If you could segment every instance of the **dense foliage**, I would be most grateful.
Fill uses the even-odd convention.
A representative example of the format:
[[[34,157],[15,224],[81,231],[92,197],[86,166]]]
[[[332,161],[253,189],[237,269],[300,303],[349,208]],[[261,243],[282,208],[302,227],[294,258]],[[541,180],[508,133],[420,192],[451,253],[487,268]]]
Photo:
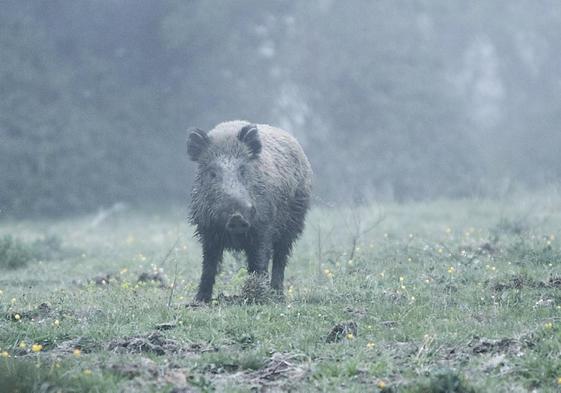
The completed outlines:
[[[538,185],[561,176],[561,157],[557,151],[561,138],[557,129],[561,115],[560,36],[561,8],[554,0],[535,3],[500,1],[470,3],[448,0],[409,2],[262,1],[224,2],[219,1],[49,0],[4,0],[0,20],[0,209],[5,214],[53,214],[85,211],[120,201],[136,203],[185,201],[192,173],[185,154],[185,129],[190,125],[207,128],[222,120],[240,118],[282,126],[300,137],[316,171],[316,192],[325,200],[377,197],[402,199],[469,195],[500,191],[508,178],[525,185]]]

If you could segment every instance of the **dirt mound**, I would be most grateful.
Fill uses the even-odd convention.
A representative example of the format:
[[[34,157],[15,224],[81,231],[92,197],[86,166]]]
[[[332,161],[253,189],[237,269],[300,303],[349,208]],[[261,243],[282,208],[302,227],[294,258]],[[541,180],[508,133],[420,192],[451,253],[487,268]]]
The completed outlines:
[[[256,370],[246,370],[229,374],[213,375],[213,388],[219,391],[227,390],[233,380],[237,382],[243,381],[246,384],[251,386],[251,391],[291,391],[290,384],[304,379],[310,373],[309,358],[305,355],[301,354],[281,353],[274,353],[262,367]]]
[[[519,339],[511,338],[491,339],[483,338],[475,336],[468,344],[468,346],[473,354],[507,354],[517,356],[522,356],[526,348],[532,345],[528,338],[523,337]]]
[[[547,284],[548,284],[549,287],[556,288],[561,288],[561,276],[554,276],[549,279]]]
[[[185,368],[174,368],[167,365],[160,365],[150,359],[141,356],[138,361],[127,363],[116,363],[109,366],[109,370],[124,377],[132,380],[133,384],[128,391],[137,391],[146,386],[147,383],[152,384],[161,389],[165,386],[172,385],[172,392],[181,393],[190,393],[195,391],[188,385],[189,374],[189,370]]]
[[[141,282],[158,284],[160,288],[162,288],[166,287],[166,280],[165,276],[161,273],[159,272],[142,272],[138,277],[138,282]]]
[[[526,276],[522,275],[515,275],[503,281],[497,281],[493,282],[491,286],[491,290],[499,293],[509,289],[537,288],[544,288],[549,285],[541,281],[537,281]]]
[[[177,341],[165,338],[160,332],[155,331],[147,335],[141,336],[136,336],[113,340],[108,344],[107,349],[114,352],[121,353],[153,353],[157,355],[161,355],[177,353],[183,351],[185,348],[179,343]]]
[[[32,320],[37,321],[42,320],[46,318],[52,318],[60,316],[60,312],[54,310],[46,303],[41,303],[36,309],[29,311],[13,311],[7,314],[6,313],[6,318],[13,321],[26,320]]]
[[[301,363],[303,355],[298,355],[282,353],[274,353],[265,365],[265,366],[258,370],[246,374],[245,377],[249,380],[264,384],[281,380],[301,380],[307,372],[307,368],[297,363]]]

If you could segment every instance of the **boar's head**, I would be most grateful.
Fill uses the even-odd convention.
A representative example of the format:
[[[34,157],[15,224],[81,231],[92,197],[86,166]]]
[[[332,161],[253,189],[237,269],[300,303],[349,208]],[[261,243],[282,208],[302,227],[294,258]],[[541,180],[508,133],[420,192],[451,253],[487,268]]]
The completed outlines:
[[[253,125],[246,125],[236,134],[215,136],[198,129],[191,129],[188,138],[187,148],[190,159],[198,163],[198,168],[192,194],[192,221],[199,226],[216,229],[223,229],[232,234],[243,234],[250,230],[255,221],[259,196],[261,174],[259,168],[259,157],[262,147],[257,127]]]

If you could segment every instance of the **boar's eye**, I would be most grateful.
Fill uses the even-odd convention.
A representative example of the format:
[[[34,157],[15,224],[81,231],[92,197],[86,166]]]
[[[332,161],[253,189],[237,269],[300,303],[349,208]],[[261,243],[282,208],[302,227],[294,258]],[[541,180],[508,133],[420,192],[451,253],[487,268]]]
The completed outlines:
[[[208,175],[211,179],[215,179],[217,176],[217,171],[214,169],[209,169],[208,171]]]

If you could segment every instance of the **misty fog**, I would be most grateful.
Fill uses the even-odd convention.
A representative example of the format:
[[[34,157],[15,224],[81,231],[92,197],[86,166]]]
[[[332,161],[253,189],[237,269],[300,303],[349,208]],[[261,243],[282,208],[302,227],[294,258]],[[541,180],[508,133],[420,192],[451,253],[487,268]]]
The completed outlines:
[[[282,127],[299,138],[314,168],[316,202],[353,203],[371,199],[405,201],[450,197],[499,196],[517,189],[538,189],[558,182],[561,175],[561,39],[561,3],[554,1],[330,1],[240,1],[34,0],[1,2],[0,24],[0,214],[11,216],[54,215],[86,212],[123,202],[140,206],[187,203],[194,167],[186,156],[186,129],[192,125],[207,130],[223,120],[241,119]]]

